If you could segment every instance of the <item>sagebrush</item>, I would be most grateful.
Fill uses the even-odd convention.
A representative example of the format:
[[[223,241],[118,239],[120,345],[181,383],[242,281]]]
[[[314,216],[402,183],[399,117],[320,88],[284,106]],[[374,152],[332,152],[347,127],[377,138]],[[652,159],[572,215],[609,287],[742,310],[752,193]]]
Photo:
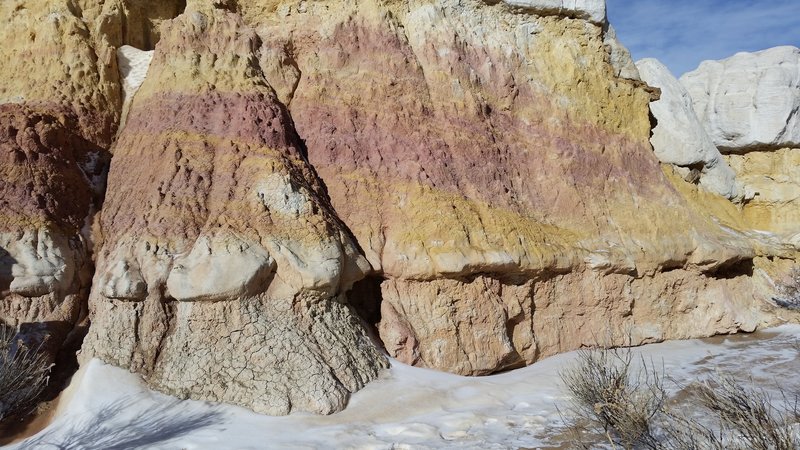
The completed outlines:
[[[631,349],[599,349],[580,350],[576,363],[562,372],[561,377],[568,391],[572,394],[573,402],[566,418],[576,437],[575,445],[584,448],[597,448],[590,443],[581,442],[588,436],[604,440],[611,448],[665,450],[800,450],[800,402],[797,395],[783,394],[781,399],[773,399],[763,390],[749,387],[722,373],[708,380],[690,383],[689,388],[694,394],[695,406],[707,419],[705,425],[687,414],[685,407],[669,403],[662,370],[657,370],[656,365],[643,359],[635,365]]]
[[[0,323],[0,422],[12,416],[23,416],[31,411],[48,383],[51,365],[41,351],[41,345],[32,348],[25,344],[18,336],[15,328]]]

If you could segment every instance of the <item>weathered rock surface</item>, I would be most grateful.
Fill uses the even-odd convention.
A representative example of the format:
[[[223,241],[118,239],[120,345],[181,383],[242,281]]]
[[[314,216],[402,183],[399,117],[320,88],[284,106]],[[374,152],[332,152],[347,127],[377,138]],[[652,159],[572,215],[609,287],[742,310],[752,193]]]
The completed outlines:
[[[92,269],[88,227],[103,195],[104,175],[110,155],[106,151],[116,130],[118,86],[112,49],[93,37],[87,25],[67,2],[16,1],[0,2],[0,54],[4,62],[0,67],[0,212],[3,218],[0,233],[0,321],[20,328],[23,336],[34,346],[44,338],[47,357],[54,358],[68,336],[85,316]]]
[[[233,13],[198,5],[164,26],[147,76],[133,101],[127,123],[113,148],[114,160],[109,176],[109,187],[100,222],[103,237],[90,302],[92,326],[83,347],[83,358],[96,357],[143,374],[151,386],[174,395],[241,404],[263,413],[284,414],[294,411],[329,413],[343,409],[350,394],[375,377],[386,362],[345,302],[344,294],[370,268],[331,209],[323,188],[309,165],[288,114],[264,79],[256,60],[257,35]]]
[[[665,293],[665,305],[678,304],[685,292],[700,293],[689,306],[725,320],[671,320],[667,309],[642,301],[629,323],[638,342],[745,329],[771,320],[753,297],[730,297],[752,291],[750,277],[728,279],[728,270],[774,248],[756,242],[751,235],[725,227],[675,189],[674,180],[665,176],[649,145],[648,105],[652,95],[639,82],[620,79],[603,26],[588,21],[543,17],[534,11],[487,8],[480,3],[440,1],[430,4],[334,3],[283,3],[272,17],[253,5],[241,7],[246,21],[256,27],[262,39],[261,62],[264,73],[286,103],[313,164],[325,182],[335,210],[352,231],[373,268],[372,281],[380,284],[382,302],[379,332],[390,354],[404,361],[465,374],[483,374],[525,364],[551,351],[537,342],[560,342],[560,351],[586,343],[560,328],[528,329],[549,313],[536,308],[536,286],[548,283],[564,295],[557,300],[583,319],[587,330],[615,320],[618,305],[591,311],[586,304],[602,304],[610,298],[636,300],[623,292],[635,285]],[[589,292],[565,287],[579,279],[589,285],[599,277],[619,277]],[[667,289],[677,275],[696,279],[687,291]],[[313,29],[301,26],[309,22],[323,24]],[[643,320],[650,313],[662,319]],[[659,273],[676,268],[673,276]]]
[[[126,45],[143,50],[153,50],[160,37],[160,27],[163,22],[177,16],[183,12],[186,7],[187,0],[75,0],[79,10],[84,19],[93,25],[93,31],[99,38],[107,41],[112,47],[117,48]]]
[[[3,293],[0,303],[0,317],[4,323],[19,327],[32,346],[47,339],[45,348],[50,357],[54,357],[67,336],[86,313],[85,306],[91,275],[91,266],[86,238],[81,229],[91,212],[95,195],[91,181],[101,169],[96,165],[99,150],[64,126],[56,117],[39,112],[22,105],[0,104],[0,202],[3,220],[0,226],[0,289]],[[72,123],[72,130],[77,129],[77,123]]]
[[[359,1],[252,0],[176,1],[0,1],[2,53],[8,62],[0,71],[0,127],[0,202],[5,221],[0,230],[0,279],[3,322],[59,325],[66,335],[89,307],[92,322],[80,359],[96,357],[142,374],[152,387],[178,396],[234,403],[274,415],[302,411],[329,413],[343,409],[350,394],[377,376],[387,360],[367,335],[356,309],[374,325],[389,354],[409,363],[476,376],[525,365],[543,357],[594,343],[611,332],[612,343],[642,343],[755,329],[785,319],[767,301],[771,280],[797,258],[794,206],[798,199],[794,149],[727,157],[752,194],[742,210],[722,196],[739,197],[724,163],[694,123],[683,91],[667,78],[664,101],[678,117],[666,146],[651,150],[649,106],[654,97],[607,22],[604,1],[365,0]],[[103,197],[105,166],[114,153],[100,216],[91,220]],[[701,189],[683,179],[688,169],[702,171]],[[753,231],[760,219],[771,233]]]
[[[580,18],[599,24],[606,23],[606,4],[605,0],[502,0],[505,4],[520,8],[526,11],[541,15],[555,15]]]
[[[744,154],[733,154],[725,156],[745,187],[748,200],[743,208],[743,214],[753,228],[786,235],[788,240],[800,230],[800,148],[788,148],[767,152],[751,152]]]
[[[753,53],[740,53],[724,60],[703,62],[697,69],[682,76],[681,81],[693,99],[694,108],[715,144],[725,153],[738,153],[760,149],[775,149],[787,147],[800,147],[800,48],[784,46]]]
[[[595,346],[600,338],[622,343],[628,338],[637,343],[649,343],[700,335],[730,332],[755,330],[763,321],[765,307],[751,298],[764,298],[759,291],[768,281],[763,277],[755,279],[744,272],[725,279],[677,270],[637,278],[618,274],[607,275],[593,271],[557,275],[544,280],[506,281],[480,276],[470,281],[442,280],[427,282],[385,282],[382,311],[381,334],[388,351],[402,360],[425,366],[446,367],[453,372],[478,375],[523,366],[542,358],[583,346]]]
[[[634,80],[642,80],[636,65],[633,60],[629,50],[620,42],[617,36],[616,31],[613,26],[609,25],[605,34],[604,41],[610,51],[610,61],[616,76],[627,79]]]
[[[700,185],[709,191],[731,199],[741,199],[743,194],[741,185],[736,182],[735,174],[723,158],[697,117],[692,105],[692,99],[680,83],[663,64],[653,58],[637,61],[636,66],[643,81],[661,90],[660,98],[650,104],[650,109],[657,122],[652,132],[651,142],[657,157],[662,162],[682,167],[688,176],[698,176]]]

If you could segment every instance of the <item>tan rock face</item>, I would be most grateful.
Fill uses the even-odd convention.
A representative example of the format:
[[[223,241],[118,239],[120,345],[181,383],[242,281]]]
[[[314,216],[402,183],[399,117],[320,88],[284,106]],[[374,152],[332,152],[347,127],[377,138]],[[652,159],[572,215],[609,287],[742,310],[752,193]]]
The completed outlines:
[[[318,179],[309,165],[288,114],[262,76],[254,54],[258,37],[233,14],[210,8],[190,10],[164,27],[146,80],[135,96],[126,125],[113,148],[115,154],[101,221],[103,237],[91,299],[92,327],[83,348],[84,358],[96,357],[141,373],[153,387],[175,395],[240,404],[264,413],[285,414],[294,411],[330,413],[344,408],[349,395],[373,378],[386,363],[344,301],[344,292],[370,268],[334,214]]]
[[[744,184],[749,199],[743,207],[743,214],[754,228],[790,236],[800,233],[800,149],[787,148],[769,152],[754,152],[737,155],[726,155],[726,159],[737,174],[737,178]]]
[[[619,294],[625,285],[660,286],[662,269],[678,269],[682,277],[699,277],[705,285],[733,285],[733,281],[714,282],[724,268],[756,256],[756,245],[745,233],[729,232],[677,191],[664,175],[649,143],[648,104],[652,96],[640,82],[618,78],[622,71],[602,27],[586,21],[530,15],[526,11],[469,2],[409,2],[403,6],[369,1],[357,5],[334,2],[279,3],[275,15],[263,15],[264,8],[244,7],[244,18],[255,25],[264,42],[261,61],[265,74],[287,104],[313,164],[324,180],[336,211],[353,232],[378,277],[383,277],[380,334],[390,354],[404,361],[465,374],[483,374],[524,364],[552,351],[536,342],[560,341],[559,351],[584,344],[564,329],[518,325],[537,322],[533,291],[541,283],[559,284],[559,274],[578,271],[577,279],[595,280],[605,273],[621,278],[604,289],[561,299],[570,306],[586,330],[615,321],[619,305],[636,296]],[[730,322],[681,320],[651,336],[652,321],[640,318],[651,312],[665,322],[672,310],[643,304],[641,316],[629,322],[638,341],[725,332],[759,323],[760,313]],[[727,314],[723,306],[736,290],[717,291],[711,305],[696,297],[697,307],[711,315]],[[674,290],[662,302],[678,302],[684,291]],[[322,24],[314,29],[300,25],[309,22]],[[604,306],[591,311],[586,302]],[[657,278],[648,285],[644,277]]]
[[[443,367],[460,374],[482,375],[523,366],[543,358],[584,346],[592,346],[605,341],[639,344],[741,331],[752,331],[763,324],[767,308],[762,290],[767,282],[766,277],[734,272],[727,278],[713,277],[678,270],[639,278],[622,275],[605,275],[592,271],[578,272],[537,280],[501,280],[480,276],[470,281],[440,280],[426,282],[391,280],[384,282],[380,332],[388,351],[403,361],[430,367]]]

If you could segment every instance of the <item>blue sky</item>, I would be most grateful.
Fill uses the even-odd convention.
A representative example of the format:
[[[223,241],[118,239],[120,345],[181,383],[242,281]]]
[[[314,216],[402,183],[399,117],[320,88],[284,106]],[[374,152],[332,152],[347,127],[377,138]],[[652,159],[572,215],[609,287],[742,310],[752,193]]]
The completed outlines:
[[[635,60],[647,57],[655,57],[667,65],[677,77],[697,67],[701,61],[709,59],[722,59],[741,51],[755,51],[780,45],[792,45],[800,47],[800,0],[774,0],[770,1],[740,0],[607,0],[609,21],[617,30],[619,38],[631,51]]]

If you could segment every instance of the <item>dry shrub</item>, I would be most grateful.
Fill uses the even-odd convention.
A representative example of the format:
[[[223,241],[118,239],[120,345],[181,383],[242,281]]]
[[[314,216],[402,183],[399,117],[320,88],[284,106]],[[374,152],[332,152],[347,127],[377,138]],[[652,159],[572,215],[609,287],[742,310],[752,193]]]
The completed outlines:
[[[658,448],[653,426],[653,418],[663,411],[667,395],[662,384],[662,378],[652,365],[643,361],[640,370],[632,370],[633,357],[629,349],[591,349],[580,351],[577,364],[561,373],[562,381],[575,399],[571,410],[581,423],[587,423],[597,431],[601,430],[611,444],[631,448]]]
[[[26,415],[35,407],[37,400],[47,385],[51,365],[40,351],[40,347],[30,348],[19,339],[15,329],[4,324],[0,324],[0,422],[10,417]]]
[[[709,381],[698,383],[700,404],[718,417],[723,429],[732,434],[731,440],[737,442],[738,448],[757,450],[793,450],[800,449],[800,438],[796,431],[796,424],[800,423],[800,412],[797,399],[790,401],[784,396],[782,406],[774,402],[764,390],[746,387],[727,375],[720,375],[713,383]]]
[[[706,426],[668,402],[662,374],[652,363],[642,360],[639,369],[632,368],[633,357],[630,349],[593,349],[580,351],[576,363],[561,373],[562,380],[574,399],[566,421],[575,433],[575,445],[584,448],[598,448],[582,441],[587,434],[602,437],[612,448],[665,450],[800,450],[798,427],[800,423],[800,401],[783,398],[783,406],[777,406],[763,390],[749,389],[728,376],[718,375],[714,381],[694,382],[690,386],[695,391],[699,406],[710,423]]]

